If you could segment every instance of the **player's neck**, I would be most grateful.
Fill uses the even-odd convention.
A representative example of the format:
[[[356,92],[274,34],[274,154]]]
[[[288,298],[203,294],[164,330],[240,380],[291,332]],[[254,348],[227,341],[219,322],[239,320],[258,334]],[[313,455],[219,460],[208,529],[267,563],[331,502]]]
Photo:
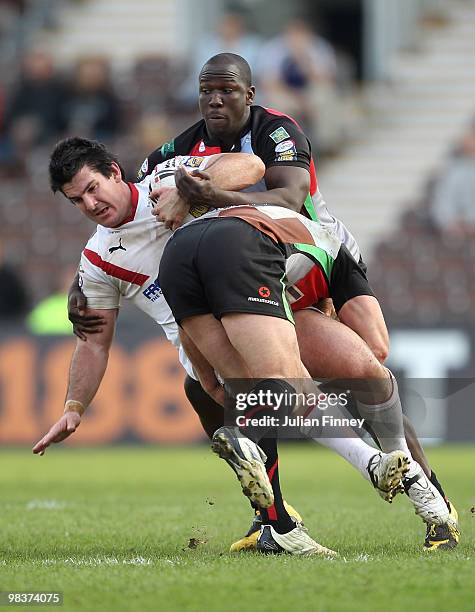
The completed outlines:
[[[235,144],[241,135],[245,127],[249,123],[250,112],[245,116],[239,126],[232,130],[232,132],[222,133],[214,133],[208,130],[209,136],[214,140],[218,141],[223,152],[229,152]]]

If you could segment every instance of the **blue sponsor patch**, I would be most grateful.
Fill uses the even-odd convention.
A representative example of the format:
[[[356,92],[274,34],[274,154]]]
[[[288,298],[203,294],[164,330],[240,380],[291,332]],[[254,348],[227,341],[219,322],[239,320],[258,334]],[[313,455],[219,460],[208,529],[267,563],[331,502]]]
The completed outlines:
[[[159,284],[158,279],[157,279],[147,287],[143,292],[143,294],[145,297],[153,302],[160,298],[163,294]]]

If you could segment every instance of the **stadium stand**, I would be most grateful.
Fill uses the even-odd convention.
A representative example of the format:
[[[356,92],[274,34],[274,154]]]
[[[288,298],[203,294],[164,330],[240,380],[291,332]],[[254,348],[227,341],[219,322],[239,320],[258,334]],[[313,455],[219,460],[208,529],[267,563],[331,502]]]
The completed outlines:
[[[418,48],[399,55],[395,61],[391,83],[364,86],[362,97],[366,115],[356,140],[334,158],[324,161],[318,169],[321,188],[333,211],[346,222],[358,238],[370,267],[371,277],[391,321],[414,320],[439,321],[438,317],[467,315],[475,297],[474,284],[473,248],[468,238],[463,244],[438,234],[430,216],[430,197],[421,187],[420,176],[431,177],[444,154],[454,143],[454,139],[473,112],[474,84],[470,77],[475,49],[472,33],[475,25],[474,4],[457,0],[451,4],[446,20],[424,23]],[[135,40],[133,49],[129,44],[127,60],[120,49],[113,57],[107,54],[112,29],[120,41],[140,17],[142,3],[133,3],[133,16],[128,2],[115,2],[112,13],[107,0],[73,2],[64,3],[54,22],[55,32],[47,48],[54,49],[54,71],[66,85],[75,67],[94,56],[111,74],[120,130],[113,129],[105,137],[108,144],[124,162],[128,178],[133,178],[145,154],[193,120],[178,103],[175,93],[187,70],[183,57],[176,53],[178,42],[159,35],[152,54],[150,40]],[[80,216],[64,200],[56,202],[48,191],[46,167],[51,141],[46,144],[31,144],[12,156],[2,148],[0,197],[2,202],[0,213],[6,258],[22,269],[36,302],[54,289],[54,279],[61,267],[76,262],[80,250],[92,229],[92,225]],[[175,26],[176,16],[171,2],[144,2],[144,6],[160,5],[163,31],[181,32],[186,25]],[[4,109],[16,84],[14,78],[2,75]],[[108,11],[117,20],[104,31],[102,17]],[[101,34],[90,24],[101,23]],[[7,128],[3,114],[3,136]],[[88,38],[78,36],[82,29]],[[42,43],[41,35],[33,39]]]

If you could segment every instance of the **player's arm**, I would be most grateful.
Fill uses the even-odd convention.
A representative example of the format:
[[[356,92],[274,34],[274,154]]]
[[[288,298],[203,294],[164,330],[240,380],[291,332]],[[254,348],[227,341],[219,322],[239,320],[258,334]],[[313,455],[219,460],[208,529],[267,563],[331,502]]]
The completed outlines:
[[[245,205],[279,205],[299,212],[309,191],[310,183],[310,176],[308,171],[304,168],[289,166],[271,166],[265,171],[264,180],[268,191],[256,192],[246,192],[234,191],[241,187],[223,188],[213,178],[202,173],[196,175],[203,179],[201,182],[194,181],[192,176],[177,170],[176,181],[177,188],[181,197],[189,206],[193,203],[219,208],[228,206]]]
[[[264,164],[260,158],[252,154],[244,153],[226,153],[213,155],[203,159],[203,167],[191,172],[184,165],[179,166],[175,173],[175,182],[177,186],[183,178],[186,182],[184,188],[187,194],[186,199],[182,198],[179,190],[175,187],[160,187],[151,191],[150,197],[157,201],[153,212],[161,222],[173,230],[180,226],[189,211],[192,204],[203,204],[207,206],[216,206],[212,202],[215,189],[221,189],[225,194],[230,189],[244,189],[256,183],[263,177],[265,170]],[[249,199],[245,202],[249,205]]]
[[[78,339],[72,358],[69,374],[68,386],[63,414],[43,438],[41,438],[33,448],[33,454],[43,454],[46,448],[52,443],[60,442],[73,433],[81,423],[82,415],[93,399],[98,389],[106,370],[110,348],[114,333],[117,309],[109,310],[91,311],[92,315],[101,316],[104,321],[101,332],[90,337],[88,343]]]
[[[224,389],[216,377],[215,371],[190,338],[181,328],[180,330],[180,340],[185,351],[193,366],[195,372],[203,389],[214,401],[221,405],[224,405]]]
[[[254,191],[240,194],[238,187],[219,185],[212,180],[205,184],[200,184],[193,189],[189,177],[181,176],[177,184],[181,197],[188,203],[193,196],[193,202],[218,207],[233,205],[255,205],[270,204],[282,206],[296,211],[300,211],[310,190],[310,177],[311,155],[310,143],[299,127],[288,118],[282,117],[256,133],[253,144],[254,151],[265,164],[264,182],[268,191]]]

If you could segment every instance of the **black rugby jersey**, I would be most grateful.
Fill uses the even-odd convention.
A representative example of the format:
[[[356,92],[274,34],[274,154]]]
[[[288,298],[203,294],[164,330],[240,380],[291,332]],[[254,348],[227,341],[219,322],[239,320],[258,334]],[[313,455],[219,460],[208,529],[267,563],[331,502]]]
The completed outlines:
[[[260,157],[267,168],[278,165],[287,165],[305,168],[311,173],[312,181],[316,185],[316,178],[314,166],[311,155],[311,146],[307,137],[293,119],[275,110],[254,105],[250,109],[250,118],[231,147],[223,147],[218,139],[214,139],[209,136],[203,119],[199,121],[176,137],[155,150],[145,160],[138,175],[139,180],[151,172],[156,165],[177,155],[206,156],[226,152],[237,152],[252,153]],[[249,189],[254,191],[258,190],[262,191],[267,188],[263,181]],[[315,190],[311,184],[311,193]]]
[[[155,150],[145,159],[138,174],[138,181],[142,180],[146,175],[151,173],[157,164],[179,155],[206,156],[219,153],[232,152],[252,153],[261,158],[267,168],[280,165],[302,167],[310,172],[310,184],[309,193],[300,212],[310,218],[333,230],[350,251],[357,262],[360,258],[359,248],[354,238],[341,221],[334,217],[328,210],[318,187],[315,164],[312,158],[310,142],[295,120],[279,111],[253,104],[250,108],[250,118],[231,147],[222,148],[218,139],[212,139],[208,134],[203,118],[176,137]],[[258,183],[245,191],[267,191],[264,178]]]

